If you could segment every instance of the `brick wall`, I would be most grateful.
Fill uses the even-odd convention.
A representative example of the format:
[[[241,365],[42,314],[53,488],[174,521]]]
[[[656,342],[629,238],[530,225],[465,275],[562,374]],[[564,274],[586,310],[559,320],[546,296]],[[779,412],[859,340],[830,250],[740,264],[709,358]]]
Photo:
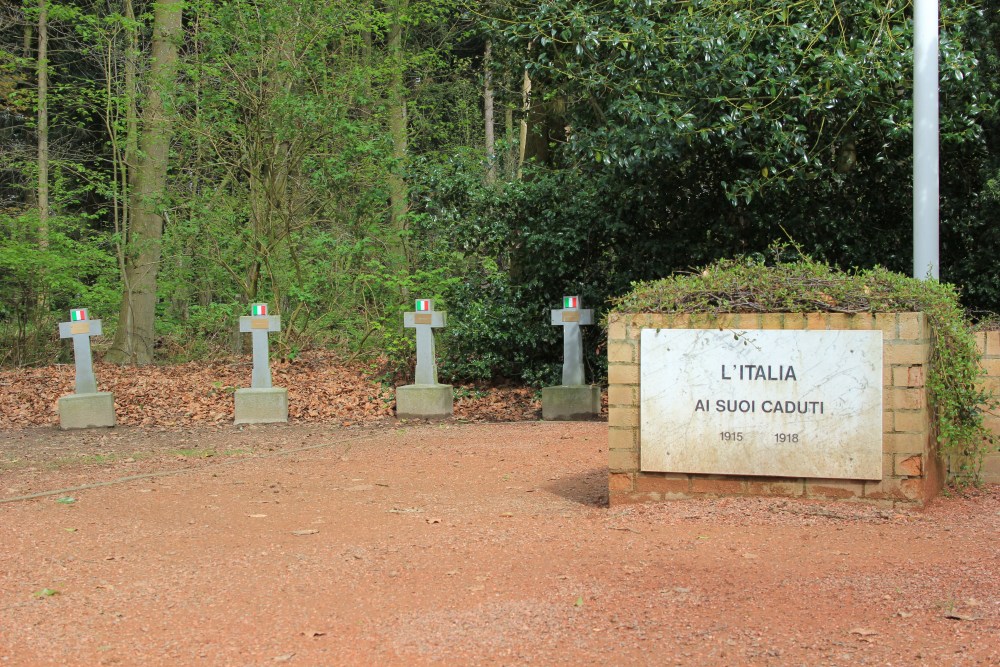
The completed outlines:
[[[834,314],[726,314],[718,316],[614,313],[609,317],[609,497],[611,503],[646,502],[703,495],[760,495],[817,498],[841,498],[883,503],[923,503],[941,489],[944,475],[928,413],[924,380],[930,352],[930,331],[924,313]],[[640,472],[640,412],[639,395],[640,331],[645,328],[832,330],[881,330],[883,334],[883,477],[881,481],[759,477]],[[996,345],[985,349],[995,351],[996,381],[1000,384],[1000,336],[989,340]],[[993,426],[1000,428],[1000,419]]]
[[[982,364],[986,373],[984,383],[988,389],[992,389],[996,394],[1000,396],[1000,331],[991,331],[976,333],[977,345],[982,355]],[[984,481],[991,483],[1000,483],[1000,452],[996,452],[987,456],[984,462],[982,473]],[[1000,415],[987,413],[985,417],[985,425],[1000,441]]]

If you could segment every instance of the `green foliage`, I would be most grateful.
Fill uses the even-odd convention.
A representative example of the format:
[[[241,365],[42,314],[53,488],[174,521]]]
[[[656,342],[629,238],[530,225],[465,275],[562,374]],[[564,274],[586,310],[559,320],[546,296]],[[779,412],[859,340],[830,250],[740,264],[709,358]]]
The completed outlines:
[[[813,256],[843,267],[882,265],[902,273],[910,271],[912,141],[910,88],[912,28],[910,2],[857,0],[836,3],[723,0],[659,3],[632,0],[610,3],[557,0],[543,4],[515,3],[497,24],[497,32],[515,53],[526,54],[536,93],[562,105],[556,122],[567,131],[552,143],[560,164],[572,166],[597,185],[604,234],[630,234],[635,252],[620,256],[635,280],[648,280],[724,258],[760,251],[790,234]],[[1000,311],[1000,265],[990,259],[1000,243],[996,210],[985,183],[999,173],[995,156],[1000,154],[996,108],[1000,35],[996,0],[980,4],[959,0],[942,3],[941,58],[941,250],[942,278],[961,286],[967,306]]]
[[[547,315],[566,293],[578,294],[600,314],[635,281],[652,280],[723,258],[758,253],[791,234],[812,256],[836,266],[909,270],[911,2],[807,0],[570,1],[488,3],[481,8],[452,0],[389,3],[307,0],[187,1],[179,85],[164,93],[180,116],[172,147],[170,181],[161,201],[166,221],[156,323],[164,351],[183,359],[239,350],[235,323],[250,301],[269,301],[284,320],[274,349],[287,357],[312,344],[388,358],[387,375],[404,372],[412,359],[412,336],[399,321],[416,296],[432,296],[450,311],[450,325],[439,337],[443,377],[454,379],[512,378],[540,386],[558,380],[562,336]],[[108,248],[126,237],[127,214],[130,113],[142,110],[147,89],[129,86],[129,58],[148,47],[151,14],[130,19],[120,0],[103,3],[49,2],[50,209],[57,220],[45,251],[30,227],[36,171],[30,44],[25,52],[23,24],[0,30],[0,136],[7,161],[0,169],[0,195],[8,212],[0,245],[0,324],[7,361],[40,362],[55,355],[55,314],[82,300],[111,324],[120,286]],[[1000,310],[1000,116],[1000,0],[945,0],[942,4],[942,274],[975,309]],[[500,182],[485,184],[481,99],[485,41],[491,43]],[[517,125],[523,120],[545,154],[546,166],[528,164],[516,181]],[[396,156],[388,127],[401,80],[408,126],[405,156]],[[389,177],[404,173],[410,202],[401,231],[391,219]],[[598,381],[605,373],[601,331],[584,328],[588,376]],[[531,112],[523,113],[520,87],[525,67],[534,83]],[[402,55],[389,57],[393,22],[403,26]],[[33,24],[38,3],[24,2],[21,10],[25,24]]]
[[[995,445],[994,437],[983,425],[983,410],[996,407],[996,396],[983,387],[979,353],[972,330],[953,286],[933,281],[920,281],[878,267],[846,273],[790,250],[788,246],[774,246],[774,261],[766,264],[762,255],[715,262],[697,273],[637,284],[632,292],[614,300],[615,311],[631,313],[777,313],[833,312],[842,313],[925,312],[933,331],[932,354],[926,387],[936,415],[938,439],[945,454],[955,457],[965,467],[955,481],[976,480],[984,455]]]
[[[539,6],[528,4],[504,30],[508,39],[536,46],[528,69],[545,84],[566,95],[573,129],[570,139],[578,156],[625,168],[652,161],[675,160],[694,150],[723,151],[739,163],[730,180],[721,184],[730,200],[746,200],[761,191],[838,169],[838,161],[849,159],[843,150],[871,125],[879,138],[890,140],[910,135],[908,92],[899,86],[910,70],[912,29],[908,21],[909,2],[852,0],[835,4],[818,0],[799,2],[739,0],[697,0],[681,3],[657,3],[635,0],[611,3],[558,0]],[[942,6],[941,63],[943,86],[942,130],[945,142],[958,142],[978,135],[976,120],[987,100],[974,77],[975,59],[962,42],[961,28],[974,12],[971,4],[949,1]]]
[[[628,286],[627,269],[615,260],[621,236],[610,234],[596,183],[573,170],[530,169],[527,179],[484,186],[476,162],[471,158],[440,163],[424,162],[415,168],[412,194],[421,207],[413,222],[415,245],[422,249],[418,259],[423,265],[446,266],[453,279],[444,295],[449,307],[449,325],[443,334],[441,374],[452,379],[518,379],[537,386],[558,382],[562,354],[561,329],[551,326],[549,310],[559,306],[564,295],[575,294],[600,314],[606,298]],[[595,382],[607,371],[598,327],[584,328],[585,361]]]
[[[50,220],[46,247],[38,243],[37,218],[30,215],[12,217],[0,215],[0,342],[0,346],[5,352],[0,362],[20,365],[42,363],[55,356],[57,348],[56,323],[67,318],[69,308],[87,306],[99,317],[110,313],[117,295],[113,288],[114,264],[106,249],[92,239],[79,239],[70,234],[76,222],[57,218]]]

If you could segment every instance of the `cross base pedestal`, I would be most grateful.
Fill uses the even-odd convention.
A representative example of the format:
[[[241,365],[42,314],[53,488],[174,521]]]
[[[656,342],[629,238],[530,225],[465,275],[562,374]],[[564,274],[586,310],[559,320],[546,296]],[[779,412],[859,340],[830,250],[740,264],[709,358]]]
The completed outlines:
[[[286,388],[245,388],[237,389],[235,393],[235,424],[283,423],[288,421],[288,393]]]
[[[598,416],[601,410],[601,388],[596,385],[578,385],[570,386],[563,385],[542,388],[542,420],[563,421],[575,421],[592,419]]]
[[[100,427],[114,427],[116,423],[116,417],[114,405],[114,394],[109,392],[92,393],[67,395],[59,398],[57,404],[60,423],[60,428],[64,430]]]
[[[415,384],[396,387],[396,417],[404,418],[442,419],[451,417],[453,413],[453,391],[451,385],[437,384]]]

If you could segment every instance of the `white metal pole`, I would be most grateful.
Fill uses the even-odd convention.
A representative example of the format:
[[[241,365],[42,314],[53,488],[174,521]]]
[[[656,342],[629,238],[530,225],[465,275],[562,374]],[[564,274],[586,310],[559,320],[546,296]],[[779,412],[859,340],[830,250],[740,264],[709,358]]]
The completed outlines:
[[[913,276],[919,279],[939,279],[939,66],[938,62],[939,44],[939,0],[914,0],[914,77],[913,110],[914,135],[913,144],[914,161],[913,172]]]

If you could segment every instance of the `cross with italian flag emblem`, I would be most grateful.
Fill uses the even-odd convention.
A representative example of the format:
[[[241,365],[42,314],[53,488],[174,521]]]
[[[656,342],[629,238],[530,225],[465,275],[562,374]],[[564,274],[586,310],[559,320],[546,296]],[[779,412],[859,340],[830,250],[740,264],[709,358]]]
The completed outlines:
[[[415,312],[404,312],[404,328],[416,328],[416,337],[417,357],[415,373],[415,384],[422,385],[438,385],[438,380],[433,333],[432,329],[446,326],[446,311],[435,311],[433,299],[415,299]]]
[[[240,332],[248,332],[252,333],[253,364],[251,388],[267,389],[272,387],[272,381],[269,363],[269,353],[268,332],[280,332],[280,316],[268,316],[268,307],[266,303],[253,303],[250,308],[251,316],[240,317]]]
[[[80,394],[97,393],[96,379],[93,370],[91,344],[90,337],[102,335],[102,320],[90,320],[87,308],[74,308],[70,311],[70,321],[59,323],[60,338],[71,338],[73,342],[76,373],[75,386],[75,393]]]
[[[563,296],[563,310],[555,309],[551,311],[552,325],[563,327],[564,337],[564,358],[562,378],[562,386],[579,386],[585,383],[583,363],[581,325],[591,325],[593,321],[593,309],[580,309],[580,296]]]

